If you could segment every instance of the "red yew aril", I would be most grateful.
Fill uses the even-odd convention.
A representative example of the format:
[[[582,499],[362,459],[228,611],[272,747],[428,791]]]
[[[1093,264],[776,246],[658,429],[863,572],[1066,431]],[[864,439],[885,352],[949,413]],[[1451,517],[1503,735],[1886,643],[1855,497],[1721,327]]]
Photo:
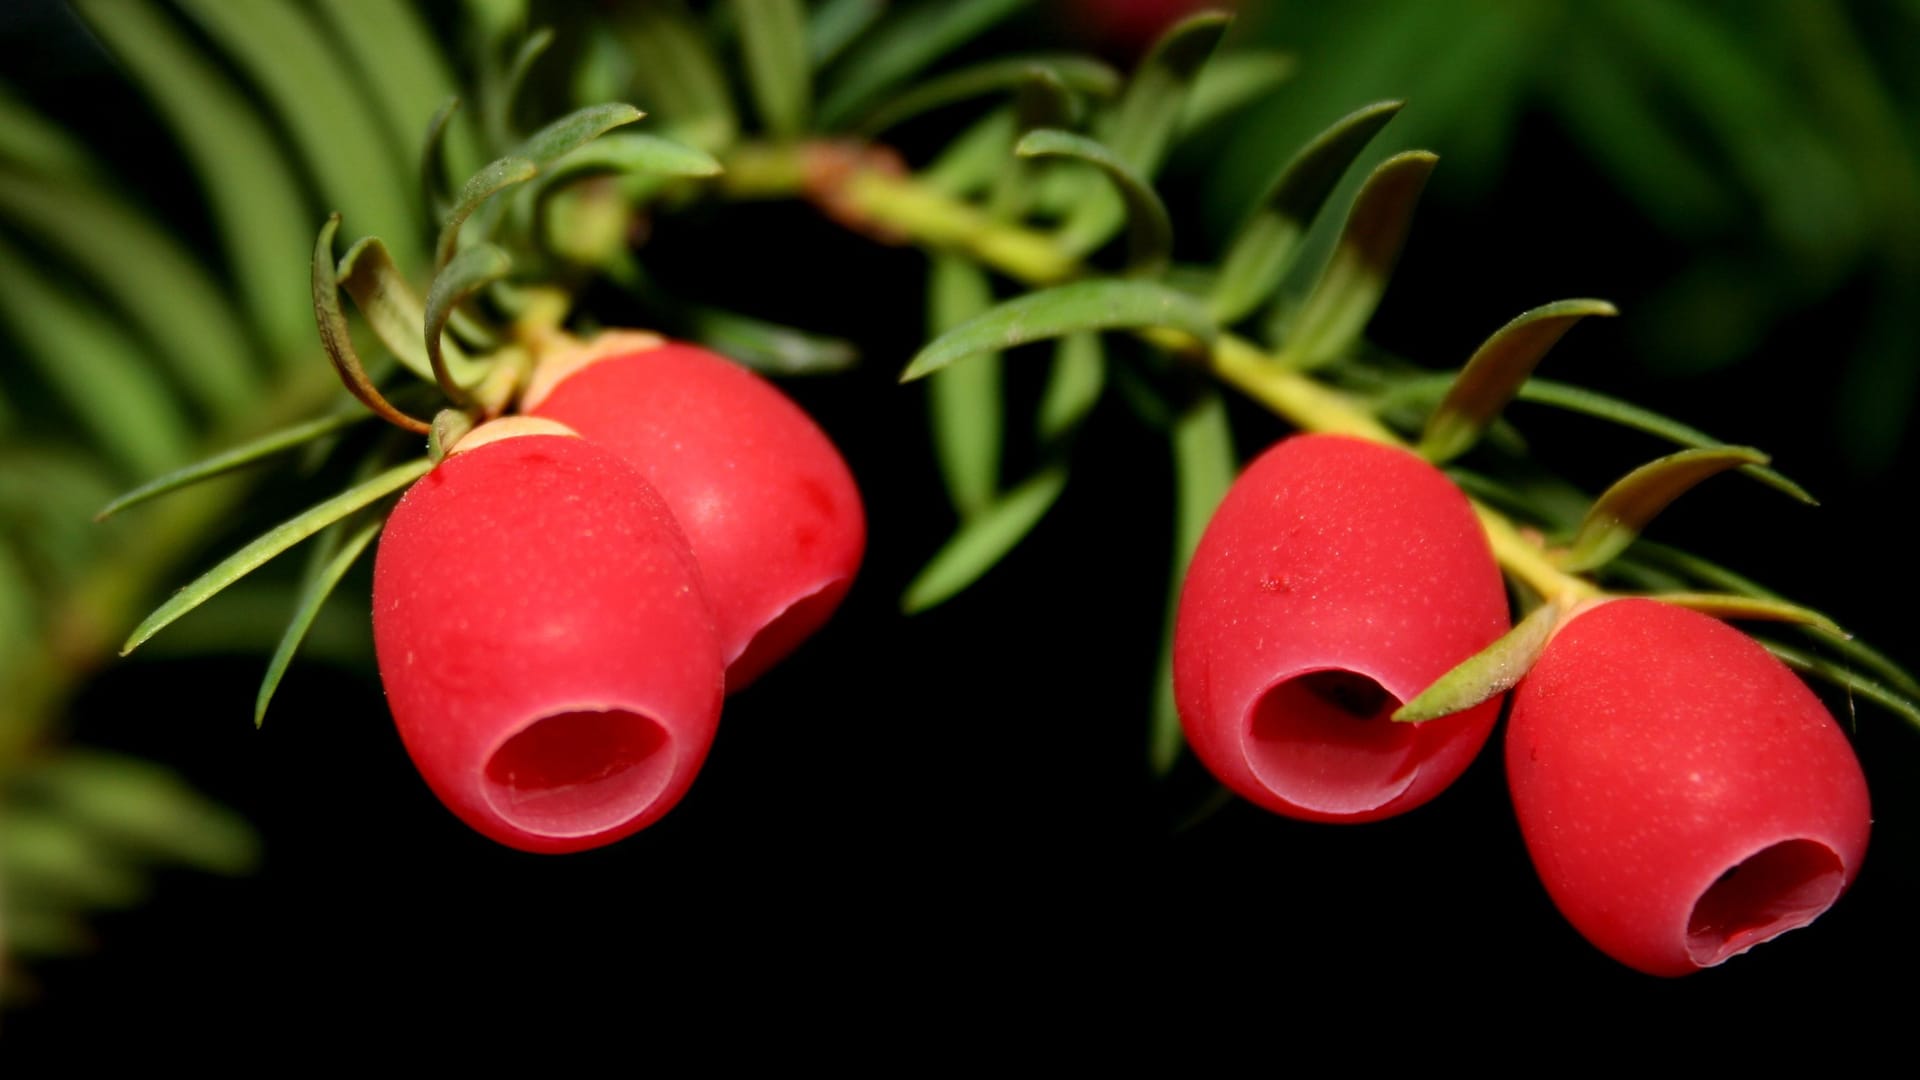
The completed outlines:
[[[1417,725],[1388,719],[1398,706],[1502,634],[1509,626],[1505,589],[1491,550],[1467,499],[1442,473],[1408,451],[1344,436],[1302,435],[1284,440],[1259,457],[1236,480],[1210,522],[1189,569],[1179,605],[1174,651],[1176,700],[1188,740],[1204,764],[1229,788],[1269,810],[1308,820],[1361,823],[1401,813],[1433,798],[1464,770],[1490,733],[1500,700]]]
[[[546,360],[522,404],[528,414],[559,421],[636,466],[673,510],[701,567],[720,632],[729,692],[744,687],[825,623],[849,589],[864,553],[866,528],[860,493],[840,453],[807,414],[763,378],[703,348],[636,332],[608,332],[575,352]]]
[[[405,747],[431,789],[456,815],[489,838],[526,851],[565,853],[610,843],[655,822],[683,797],[712,744],[723,698],[723,670],[716,631],[694,559],[668,510],[635,469],[604,448],[567,434],[493,435],[520,427],[559,428],[513,418],[476,429],[443,462],[406,492],[383,529],[375,563],[373,613],[377,659],[390,706]]]
[[[1516,814],[1539,875],[1562,914],[1593,944],[1622,963],[1654,975],[1677,976],[1714,966],[1786,931],[1806,925],[1830,906],[1857,876],[1871,828],[1866,782],[1847,738],[1815,695],[1787,667],[1747,636],[1707,615],[1651,600],[1619,598],[1580,614],[1561,628],[1517,689],[1507,739],[1507,766]]]

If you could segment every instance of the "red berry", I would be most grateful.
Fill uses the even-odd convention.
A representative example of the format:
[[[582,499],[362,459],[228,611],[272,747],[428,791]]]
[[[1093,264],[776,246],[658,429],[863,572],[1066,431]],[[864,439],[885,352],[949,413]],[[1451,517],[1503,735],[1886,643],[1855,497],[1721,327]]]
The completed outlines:
[[[379,670],[400,735],[417,768],[440,800],[474,829],[508,846],[541,853],[574,851],[609,843],[655,822],[682,798],[712,744],[723,695],[723,671],[714,624],[693,558],[666,507],[629,464],[581,438],[538,433],[485,442],[485,426],[406,493],[385,524],[375,563],[373,617]]]
[[[1678,976],[1718,963],[1818,917],[1846,890],[1860,868],[1870,828],[1869,792],[1850,743],[1814,694],[1786,667],[1752,639],[1706,615],[1650,600],[1621,598],[1580,614],[1560,630],[1517,690],[1507,738],[1507,768],[1519,824],[1541,879],[1564,916],[1594,945],[1629,966],[1655,975]]]
[[[850,586],[865,550],[865,520],[860,494],[842,457],[810,417],[770,383],[740,366],[697,346],[665,342],[652,335],[617,332],[604,335],[576,355],[545,366],[524,404],[530,414],[559,421],[637,466],[671,508],[700,564],[720,631],[729,691],[741,689],[825,623]]]
[[[1462,772],[1489,735],[1500,701],[1416,725],[1388,719],[1398,706],[1508,629],[1508,611],[1502,578],[1468,500],[1442,473],[1407,451],[1347,437],[1305,434],[1284,440],[1251,464],[1227,493],[1196,551],[1181,597],[1175,639],[1175,691],[1187,738],[1202,761],[1231,789],[1270,810],[1311,821],[1362,822],[1392,816],[1430,800]]]

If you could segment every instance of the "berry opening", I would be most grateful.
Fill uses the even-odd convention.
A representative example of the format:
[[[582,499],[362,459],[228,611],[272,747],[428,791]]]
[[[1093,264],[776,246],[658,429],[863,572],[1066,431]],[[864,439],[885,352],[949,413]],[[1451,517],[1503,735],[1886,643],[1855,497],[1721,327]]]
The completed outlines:
[[[510,824],[536,835],[558,838],[586,836],[612,829],[634,819],[655,802],[672,777],[676,757],[667,730],[652,718],[621,710],[580,710],[561,713],[535,720],[501,745],[486,762],[484,791],[488,804]]]
[[[1418,770],[1412,752],[1417,735],[1415,725],[1394,723],[1389,717],[1403,703],[1371,677],[1352,671],[1333,669],[1303,673],[1270,686],[1254,705],[1242,749],[1253,772],[1272,792],[1305,809],[1328,814],[1356,814],[1380,808],[1406,791]]]
[[[1774,844],[1727,870],[1697,901],[1689,918],[1687,948],[1690,959],[1703,968],[1713,966],[1783,933],[1807,925],[1829,908],[1845,886],[1845,873],[1839,856],[1825,844],[1803,838]]]

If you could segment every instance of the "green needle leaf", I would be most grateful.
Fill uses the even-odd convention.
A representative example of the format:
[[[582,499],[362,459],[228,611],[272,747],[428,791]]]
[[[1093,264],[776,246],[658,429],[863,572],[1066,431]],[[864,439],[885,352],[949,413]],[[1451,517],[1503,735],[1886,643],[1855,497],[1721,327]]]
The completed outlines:
[[[1174,419],[1169,429],[1175,483],[1174,550],[1149,732],[1148,755],[1151,770],[1164,777],[1174,767],[1184,741],[1172,684],[1172,649],[1178,602],[1188,567],[1210,519],[1238,473],[1238,461],[1228,414],[1221,395],[1211,392]]]
[[[1556,407],[1616,423],[1687,447],[1714,448],[1728,445],[1696,429],[1637,406],[1578,387],[1540,379],[1531,379],[1523,385],[1518,394],[1519,400]],[[1773,469],[1756,464],[1741,467],[1742,472],[1808,505],[1818,505],[1818,501],[1798,484]]]
[[[472,214],[499,192],[530,180],[539,173],[539,166],[522,156],[509,156],[490,163],[470,177],[464,184],[444,222],[436,246],[436,266],[443,266],[453,258],[459,240],[461,228]]]
[[[825,374],[847,370],[858,361],[858,351],[851,342],[723,310],[688,305],[681,310],[691,326],[694,338],[737,362],[764,374],[787,376]]]
[[[716,153],[735,142],[739,126],[723,69],[708,44],[707,37],[678,0],[652,0],[646,4],[627,5],[620,9],[620,36],[634,59],[634,69],[646,102],[665,123],[672,134],[703,149]]]
[[[524,38],[496,82],[483,83],[482,116],[485,133],[492,146],[505,146],[513,138],[514,130],[512,115],[522,87],[533,66],[552,44],[554,35],[550,28],[541,27]]]
[[[426,305],[424,336],[432,371],[443,392],[453,401],[465,405],[471,396],[446,364],[443,330],[455,307],[483,288],[506,277],[512,268],[512,259],[503,249],[491,244],[481,244],[460,251],[436,276],[429,291]]]
[[[986,509],[998,493],[1004,431],[1002,395],[1002,355],[991,350],[942,369],[928,380],[928,399],[934,448],[951,503],[963,522]],[[947,331],[991,308],[994,299],[986,272],[973,262],[954,255],[934,255],[929,268],[928,325],[936,332]]]
[[[1920,704],[1910,697],[1901,694],[1878,682],[1855,673],[1842,663],[1773,641],[1755,638],[1758,642],[1792,668],[1845,690],[1849,695],[1858,694],[1901,717],[1914,727],[1920,728]]]
[[[989,94],[1019,90],[1037,69],[1048,73],[1069,90],[1104,99],[1118,92],[1122,81],[1118,72],[1104,62],[1068,54],[1046,54],[996,59],[928,79],[887,100],[867,116],[858,127],[862,134],[873,136],[925,112]]]
[[[1438,159],[1425,151],[1413,151],[1391,157],[1372,172],[1358,195],[1329,262],[1293,322],[1284,353],[1291,365],[1310,370],[1335,360],[1352,347],[1375,310],[1403,246],[1416,203]]]
[[[447,164],[445,159],[448,130],[462,100],[456,96],[451,96],[443,102],[429,120],[420,157],[420,177],[423,205],[433,218],[444,219],[452,208],[447,187]]]
[[[810,63],[816,71],[831,62],[886,11],[885,0],[826,0],[814,8],[806,30],[807,55]]]
[[[1850,636],[1824,614],[1780,599],[1731,594],[1667,592],[1650,597],[1662,602],[1686,608],[1723,619],[1788,622],[1808,627],[1842,640]]]
[[[1171,220],[1157,193],[1109,149],[1094,140],[1074,133],[1052,129],[1028,132],[1015,147],[1015,153],[1022,157],[1066,157],[1083,161],[1098,168],[1112,181],[1126,208],[1129,233],[1128,275],[1150,278],[1163,271],[1169,262],[1173,243]]]
[[[524,140],[514,152],[487,165],[467,180],[443,225],[436,248],[436,266],[444,267],[454,257],[462,226],[473,213],[499,192],[530,180],[542,173],[543,169],[615,128],[639,120],[644,114],[629,104],[610,103],[585,107],[556,120]]]
[[[368,236],[356,242],[341,259],[336,270],[339,286],[347,291],[383,345],[404,366],[424,380],[434,381],[433,366],[422,335],[427,309],[393,261],[381,239]],[[463,386],[473,385],[484,372],[451,338],[442,336],[443,357],[456,378]]]
[[[0,161],[22,166],[34,173],[57,178],[91,178],[97,174],[97,166],[84,145],[17,97],[4,86],[0,84]]]
[[[967,356],[1082,331],[1164,327],[1177,330],[1210,344],[1218,332],[1199,302],[1187,294],[1150,282],[1103,279],[1071,283],[1034,292],[1007,302],[947,332],[921,349],[902,376],[903,383],[918,379]]]
[[[1040,471],[1001,497],[995,504],[963,523],[946,545],[938,551],[908,587],[901,602],[904,613],[917,614],[946,601],[978,580],[1026,537],[1059,497],[1068,476],[1064,465],[1056,465]]]
[[[432,466],[424,457],[395,467],[305,511],[254,540],[168,599],[135,629],[120,651],[125,656],[153,635],[255,569],[329,525],[407,486],[428,472]]]
[[[131,322],[144,338],[154,342],[192,398],[216,417],[233,416],[253,406],[260,381],[251,364],[254,351],[223,290],[177,240],[119,202],[78,185],[29,179],[0,170],[0,216],[34,235],[74,263]]]
[[[806,129],[811,98],[811,65],[808,57],[804,14],[798,0],[733,0],[744,49],[748,79],[758,111],[774,137],[787,141],[798,136]]]
[[[1526,382],[1545,355],[1572,325],[1588,315],[1612,316],[1618,313],[1612,304],[1600,300],[1576,299],[1547,304],[1523,313],[1501,328],[1476,350],[1430,418],[1417,450],[1436,465],[1450,460],[1469,449]]]
[[[1556,604],[1550,602],[1540,606],[1486,648],[1465,659],[1393,713],[1392,719],[1397,722],[1420,723],[1469,709],[1491,699],[1517,685],[1535,663],[1546,646],[1561,612]]]
[[[1105,388],[1106,376],[1105,350],[1099,335],[1087,332],[1064,335],[1057,345],[1052,369],[1042,397],[1037,420],[1038,434],[1043,445],[1058,442],[1077,430],[1097,403]]]
[[[553,188],[584,175],[598,173],[626,173],[678,177],[706,177],[721,174],[721,163],[705,151],[664,137],[643,133],[617,133],[604,136],[565,155],[542,171],[542,188]]]
[[[1221,12],[1202,12],[1173,25],[1157,42],[1130,81],[1107,125],[1097,132],[1116,157],[1144,178],[1154,176],[1175,134],[1194,80],[1224,34],[1231,17]],[[1121,201],[1109,190],[1090,187],[1088,197],[1080,202],[1061,230],[1061,242],[1071,250],[1085,253],[1100,246],[1124,217]]]
[[[1210,305],[1216,319],[1224,325],[1235,322],[1260,306],[1276,292],[1312,219],[1353,162],[1376,135],[1401,110],[1402,101],[1385,101],[1364,107],[1338,121],[1300,150],[1277,174],[1254,213],[1240,229],[1222,265]]]
[[[820,124],[828,130],[844,127],[851,118],[902,82],[1025,6],[1028,0],[925,0],[911,8],[889,18],[846,56],[819,107]]]
[[[207,479],[214,478],[296,448],[337,431],[372,418],[372,414],[355,409],[292,425],[158,477],[115,498],[94,515],[95,522],[103,521],[124,510]]]
[[[367,523],[348,538],[331,557],[318,566],[303,590],[300,601],[270,661],[256,698],[254,719],[257,727],[262,725],[267,708],[291,660],[324,603],[344,575],[359,558],[383,525],[384,521],[376,520]]]
[[[1600,495],[1576,533],[1562,567],[1575,573],[1597,569],[1625,550],[1652,519],[1681,495],[1709,477],[1745,464],[1765,464],[1769,458],[1761,451],[1746,447],[1681,450],[1637,468]]]

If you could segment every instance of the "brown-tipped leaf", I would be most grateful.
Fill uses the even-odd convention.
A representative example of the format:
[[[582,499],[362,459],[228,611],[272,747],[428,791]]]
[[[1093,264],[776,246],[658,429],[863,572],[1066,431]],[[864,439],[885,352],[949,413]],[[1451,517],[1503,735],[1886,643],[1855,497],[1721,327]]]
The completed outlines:
[[[1605,300],[1573,299],[1548,304],[1523,313],[1502,327],[1476,350],[1428,421],[1418,451],[1430,461],[1443,464],[1469,449],[1523,386],[1541,360],[1574,323],[1590,315],[1613,316],[1618,310]]]
[[[1223,324],[1234,322],[1264,303],[1280,285],[1307,227],[1346,171],[1371,140],[1401,110],[1402,101],[1384,101],[1359,109],[1333,124],[1303,148],[1286,164],[1268,189],[1252,217],[1241,227],[1224,261],[1211,301],[1212,314]]]
[[[1126,207],[1128,227],[1128,275],[1138,277],[1154,276],[1165,269],[1171,256],[1173,237],[1171,218],[1155,190],[1111,150],[1097,141],[1074,133],[1053,129],[1043,129],[1027,133],[1014,148],[1020,157],[1068,157],[1094,165],[1111,181]]]
[[[1438,159],[1434,154],[1414,150],[1391,157],[1371,173],[1355,201],[1330,260],[1292,324],[1283,354],[1290,366],[1311,369],[1335,360],[1356,342],[1375,309],[1401,251],[1416,204]]]
[[[1747,465],[1765,465],[1770,459],[1762,452],[1749,446],[1683,450],[1658,459],[1630,472],[1598,498],[1577,531],[1562,565],[1568,571],[1583,572],[1599,568],[1626,549],[1652,519],[1681,495],[1713,475]]]
[[[1549,602],[1538,608],[1485,649],[1467,658],[1393,713],[1393,721],[1415,723],[1435,719],[1473,707],[1511,689],[1527,674],[1546,646],[1561,612],[1557,604]]]
[[[339,286],[348,293],[380,341],[401,364],[424,380],[433,381],[433,368],[421,331],[425,323],[425,306],[396,265],[383,242],[378,237],[366,237],[356,242],[335,268]],[[456,380],[465,386],[478,379],[481,373],[456,342],[442,339],[443,358]]]
[[[344,313],[341,309],[332,247],[341,219],[336,212],[326,221],[316,239],[311,268],[311,286],[315,318],[322,344],[343,384],[352,395],[375,414],[403,429],[422,434],[429,432],[429,425],[398,410],[381,395],[368,376],[353,344]]]
[[[443,330],[455,307],[479,290],[505,277],[512,269],[512,259],[504,250],[491,244],[480,244],[462,251],[437,274],[428,295],[425,312],[424,337],[433,376],[450,399],[463,405],[471,401],[473,396],[456,378],[446,362]]]

